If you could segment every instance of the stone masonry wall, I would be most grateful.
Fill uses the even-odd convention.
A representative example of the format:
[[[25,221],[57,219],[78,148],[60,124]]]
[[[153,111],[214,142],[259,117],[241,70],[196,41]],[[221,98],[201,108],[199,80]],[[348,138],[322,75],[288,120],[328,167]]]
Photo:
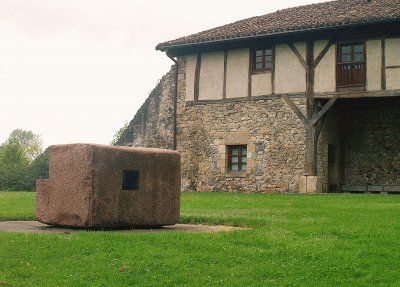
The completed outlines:
[[[185,102],[185,60],[180,58],[178,90],[179,97],[178,104],[178,116],[177,149],[181,152],[182,164],[182,189],[194,191],[268,192],[298,191],[298,177],[303,174],[304,164],[305,142],[305,129],[301,122],[280,97],[272,97],[261,100],[252,100],[209,102],[205,104],[194,104]],[[247,171],[243,174],[230,174],[227,170],[227,150],[226,145],[240,144],[247,145]],[[304,111],[305,103],[305,98],[293,98],[294,102]]]
[[[133,120],[129,123],[128,127],[121,136],[117,142],[117,145],[152,147],[171,149],[173,140],[173,102],[175,82],[175,66],[172,66],[170,71],[165,75],[162,78],[150,94],[144,103],[134,116]]]
[[[344,184],[355,185],[400,185],[400,98],[388,98],[384,99],[366,99],[361,102],[353,103],[343,108],[343,122],[342,126],[343,132],[342,136],[344,149]]]
[[[339,160],[340,158],[341,149],[340,134],[340,125],[342,117],[341,113],[334,108],[331,108],[327,113],[321,133],[318,142],[317,165],[317,172],[318,176],[321,176],[322,184],[322,192],[329,192],[328,181],[329,176],[328,173],[328,146],[333,144],[336,148],[336,155]],[[338,183],[340,182],[340,163],[338,163],[338,174],[339,178]]]

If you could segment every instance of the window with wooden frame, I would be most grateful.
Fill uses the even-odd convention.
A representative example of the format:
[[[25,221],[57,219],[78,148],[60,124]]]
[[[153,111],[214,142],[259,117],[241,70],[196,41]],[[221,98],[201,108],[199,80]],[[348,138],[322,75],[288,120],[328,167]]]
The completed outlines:
[[[337,65],[336,74],[337,86],[338,88],[355,87],[364,87],[366,80],[366,74],[365,51],[365,43],[351,43],[349,44],[341,44],[337,45]]]
[[[251,57],[252,65],[252,71],[255,72],[271,71],[273,68],[273,63],[274,59],[273,52],[274,52],[272,47],[265,47],[263,48],[257,48],[253,50],[252,51]]]
[[[245,172],[247,169],[247,145],[229,145],[231,146],[227,146],[228,154],[228,171],[231,172]]]

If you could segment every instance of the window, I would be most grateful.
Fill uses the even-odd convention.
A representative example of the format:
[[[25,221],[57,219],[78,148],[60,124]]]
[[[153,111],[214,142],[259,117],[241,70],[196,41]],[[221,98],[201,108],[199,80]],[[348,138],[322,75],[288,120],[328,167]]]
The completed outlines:
[[[231,146],[227,146],[228,150],[228,170],[231,172],[243,172],[247,170],[247,146],[245,145],[233,145]]]
[[[253,51],[252,58],[252,70],[255,71],[268,71],[272,70],[273,66],[273,49],[271,48],[264,48],[262,49],[256,49]]]
[[[365,86],[365,52],[364,43],[343,44],[337,46],[337,87],[360,87]]]
[[[131,170],[124,170],[123,173],[122,186],[122,190],[139,190],[139,171]]]

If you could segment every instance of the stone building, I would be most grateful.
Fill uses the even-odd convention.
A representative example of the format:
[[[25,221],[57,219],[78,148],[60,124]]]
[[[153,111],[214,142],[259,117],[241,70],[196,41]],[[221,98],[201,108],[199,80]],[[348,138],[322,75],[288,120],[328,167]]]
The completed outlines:
[[[262,16],[254,17],[170,41],[158,44],[156,49],[162,51],[175,62],[175,66],[161,81],[156,92],[151,95],[119,143],[157,147],[156,137],[165,137],[159,146],[176,149],[182,154],[182,190],[264,192],[340,192],[344,191],[397,192],[400,188],[400,0],[339,0],[286,9]]]

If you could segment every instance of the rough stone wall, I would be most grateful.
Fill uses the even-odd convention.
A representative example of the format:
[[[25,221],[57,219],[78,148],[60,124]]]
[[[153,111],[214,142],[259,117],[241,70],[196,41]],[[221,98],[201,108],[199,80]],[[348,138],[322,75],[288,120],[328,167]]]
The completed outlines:
[[[227,101],[193,105],[185,102],[185,59],[180,59],[178,90],[179,97],[178,104],[178,116],[177,147],[182,156],[182,189],[195,191],[270,192],[298,191],[298,177],[303,174],[305,146],[305,130],[302,123],[279,96],[261,100]],[[247,144],[247,170],[244,175],[230,175],[226,169],[226,147],[230,144]],[[304,110],[305,104],[305,98],[293,98],[294,102]]]
[[[175,66],[172,66],[170,71],[165,75],[162,78],[150,94],[145,102],[137,112],[125,131],[118,140],[116,144],[120,145],[148,147],[153,147],[171,149],[173,140],[173,101],[175,85]]]
[[[344,184],[353,185],[400,185],[400,98],[387,98],[385,99],[366,99],[343,108],[343,117],[342,126],[343,132],[342,136],[344,151]]]
[[[400,178],[400,98],[379,98],[371,99],[339,100],[328,113],[318,144],[318,175],[322,176],[323,184],[323,192],[328,192],[328,145],[335,145],[337,151],[339,184],[356,186],[361,185],[377,185],[400,186]]]
[[[329,110],[324,120],[324,124],[318,142],[317,165],[317,172],[318,176],[321,176],[322,184],[322,192],[328,192],[329,190],[328,183],[329,185],[328,166],[328,146],[333,145],[336,147],[337,159],[340,160],[341,146],[341,136],[340,125],[342,118],[341,112],[334,108]],[[338,162],[338,173],[339,177],[338,184],[341,182],[340,178],[341,174],[340,169],[340,162]]]

